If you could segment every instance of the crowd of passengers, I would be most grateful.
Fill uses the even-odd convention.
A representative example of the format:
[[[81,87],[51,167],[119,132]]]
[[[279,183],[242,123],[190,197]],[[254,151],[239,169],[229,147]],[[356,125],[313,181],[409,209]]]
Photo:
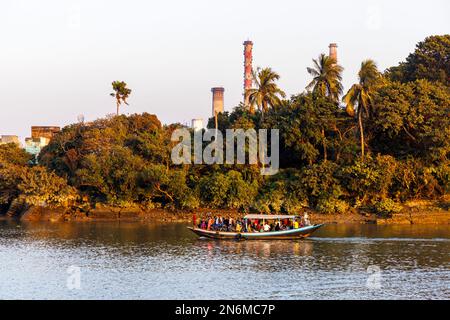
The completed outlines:
[[[197,225],[197,227],[205,230],[234,232],[262,232],[279,231],[299,228],[310,225],[308,215],[306,212],[303,217],[298,217],[294,220],[286,219],[275,221],[269,223],[267,220],[253,219],[241,219],[225,218],[219,215],[212,217],[212,215],[205,219],[201,219]]]

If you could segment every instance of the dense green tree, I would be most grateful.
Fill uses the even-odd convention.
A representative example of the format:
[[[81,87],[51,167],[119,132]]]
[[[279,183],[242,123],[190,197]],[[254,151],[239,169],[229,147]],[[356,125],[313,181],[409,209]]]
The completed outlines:
[[[49,171],[45,167],[39,166],[32,166],[30,161],[31,155],[26,153],[25,151],[14,144],[0,145],[0,212],[6,212],[11,205],[16,201],[30,205],[39,205],[49,207],[67,207],[77,199],[77,191],[73,188],[67,185],[66,180]]]
[[[346,109],[349,115],[354,116],[356,107],[356,116],[359,128],[361,149],[361,158],[364,159],[365,151],[365,142],[364,135],[363,116],[369,118],[372,111],[371,110],[375,93],[376,86],[380,78],[380,74],[377,69],[376,63],[372,60],[366,60],[362,62],[360,70],[358,74],[359,82],[351,87],[343,99],[346,105]]]
[[[438,81],[449,87],[450,85],[450,35],[439,35],[427,37],[424,41],[418,43],[414,52],[407,57],[406,62],[402,62],[399,66],[393,67],[387,70],[386,74],[394,81],[408,82],[420,79],[426,79],[433,82]]]
[[[21,166],[27,165],[32,160],[32,156],[23,149],[19,147],[14,143],[8,143],[10,144],[6,144],[0,145],[0,161]]]
[[[46,167],[36,166],[22,171],[20,177],[20,181],[18,188],[21,198],[30,205],[50,207],[52,208],[69,207],[71,203],[75,202],[77,198],[77,192],[75,188],[68,186],[66,180],[53,173],[47,171]]]
[[[341,93],[340,74],[342,70],[334,61],[323,55],[309,71],[314,78],[309,87],[310,91],[294,95],[287,99],[277,85],[278,75],[269,69],[259,69],[256,76],[257,88],[251,91],[253,107],[258,107],[258,111],[248,109],[242,103],[230,112],[218,114],[218,129],[225,133],[225,129],[249,129],[274,128],[280,131],[280,171],[273,176],[262,176],[258,165],[241,164],[211,165],[173,165],[170,152],[176,143],[171,140],[172,131],[183,126],[179,124],[162,125],[156,116],[148,113],[105,117],[92,122],[75,124],[64,127],[42,151],[38,158],[38,166],[31,161],[32,157],[16,145],[0,145],[0,212],[12,212],[11,208],[30,205],[78,208],[81,200],[85,206],[100,204],[116,207],[127,207],[179,209],[194,209],[200,207],[237,209],[242,211],[279,212],[297,213],[307,207],[323,212],[341,213],[356,208],[388,216],[402,208],[398,203],[411,199],[435,199],[449,194],[450,186],[450,91],[442,76],[448,77],[447,64],[441,62],[449,47],[446,36],[427,38],[409,58],[398,69],[390,69],[382,78],[372,60],[363,62],[359,74],[359,82],[352,87],[344,98],[346,110],[340,107],[337,99]],[[209,129],[215,127],[213,117],[208,124]]]
[[[435,83],[431,83],[425,80],[418,80],[410,83],[389,82],[380,88],[374,101],[373,120],[369,126],[372,133],[371,143],[374,150],[404,158],[411,155],[432,161],[444,161],[449,159],[450,153],[450,106],[450,92],[445,86]]]
[[[185,170],[169,170],[163,165],[152,164],[145,167],[139,175],[139,182],[140,186],[143,191],[142,196],[148,201],[155,203],[161,203],[168,208],[175,208],[188,209],[197,208],[199,204],[198,200],[193,192],[186,183],[187,179]]]

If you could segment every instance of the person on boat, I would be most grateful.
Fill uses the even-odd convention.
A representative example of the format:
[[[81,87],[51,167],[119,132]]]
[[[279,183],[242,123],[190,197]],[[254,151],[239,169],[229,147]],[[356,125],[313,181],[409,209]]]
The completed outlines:
[[[220,223],[219,216],[215,216],[213,222],[212,226],[212,230],[219,230],[220,226]]]
[[[266,222],[263,227],[262,230],[265,232],[269,232],[271,229],[270,225]]]
[[[229,220],[226,218],[224,218],[222,224],[222,225],[226,227],[225,228],[228,232],[229,228]]]
[[[295,219],[293,226],[294,229],[298,229],[299,227],[299,223],[297,219]]]
[[[201,223],[200,228],[202,229],[206,229],[207,227],[206,221],[204,220],[202,220]]]
[[[240,233],[242,230],[242,226],[239,222],[236,226],[236,232]]]
[[[234,228],[236,227],[234,219],[231,217],[230,216],[228,220],[229,222],[229,231],[230,231]]]
[[[304,223],[305,226],[309,226],[310,224],[309,216],[307,211],[306,210],[303,217]]]
[[[207,228],[207,230],[211,230],[212,227],[214,222],[214,219],[210,217],[208,221]]]
[[[280,231],[280,223],[281,222],[277,221],[274,228],[275,231]]]
[[[305,226],[304,223],[303,219],[300,219],[299,223],[299,227],[302,228]]]

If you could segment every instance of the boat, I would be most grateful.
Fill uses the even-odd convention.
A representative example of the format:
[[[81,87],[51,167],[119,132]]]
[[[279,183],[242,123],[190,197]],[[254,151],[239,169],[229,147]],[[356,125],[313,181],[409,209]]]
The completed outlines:
[[[282,240],[303,239],[310,236],[314,232],[323,226],[325,224],[315,224],[294,229],[290,229],[277,231],[255,232],[232,232],[224,231],[208,230],[196,227],[187,227],[190,230],[199,236],[216,239],[241,240]],[[262,220],[263,222],[267,220],[276,220],[280,221],[285,219],[294,220],[299,217],[292,215],[271,215],[251,214],[244,217],[244,220]]]

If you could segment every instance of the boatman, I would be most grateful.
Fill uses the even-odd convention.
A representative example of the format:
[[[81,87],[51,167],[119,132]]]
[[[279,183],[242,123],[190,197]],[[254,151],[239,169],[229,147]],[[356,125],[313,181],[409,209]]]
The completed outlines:
[[[305,226],[309,226],[310,224],[309,217],[307,211],[305,211],[303,219],[304,220],[304,224]]]

